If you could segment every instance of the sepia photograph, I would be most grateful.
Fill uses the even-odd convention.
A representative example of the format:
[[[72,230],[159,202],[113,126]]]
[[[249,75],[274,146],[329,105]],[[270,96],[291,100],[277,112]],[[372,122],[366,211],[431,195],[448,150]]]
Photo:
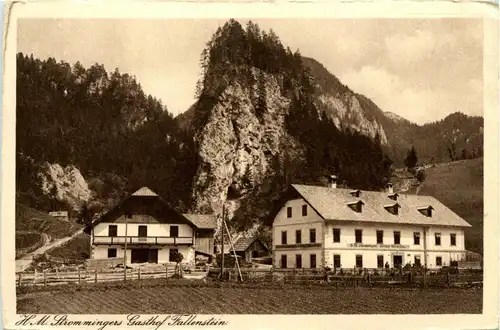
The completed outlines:
[[[125,314],[131,326],[147,320],[139,314],[188,315],[181,324],[195,324],[196,314],[341,315],[435,315],[439,314],[482,315],[484,306],[483,281],[493,266],[485,263],[485,145],[484,20],[479,17],[349,18],[286,18],[222,16],[218,18],[57,18],[18,18],[16,27],[15,70],[15,194],[11,206],[15,224],[15,273],[9,281],[15,289],[15,312],[22,315],[55,314],[57,326],[88,325],[68,322],[65,314]],[[207,325],[225,325],[215,317]]]

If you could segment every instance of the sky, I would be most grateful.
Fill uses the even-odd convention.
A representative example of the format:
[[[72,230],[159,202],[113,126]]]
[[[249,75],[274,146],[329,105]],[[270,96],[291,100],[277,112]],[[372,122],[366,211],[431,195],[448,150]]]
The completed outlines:
[[[353,90],[370,98],[383,110],[392,112],[419,124],[440,120],[449,114],[458,111],[471,115],[483,116],[482,67],[482,24],[479,19],[457,19],[251,19],[263,29],[273,29],[284,44],[293,50],[299,49],[302,55],[314,58]],[[224,25],[225,19],[21,19],[18,26],[18,51],[43,59],[50,57],[73,64],[79,60],[86,68],[95,63],[103,64],[109,73],[118,68],[121,73],[128,73],[135,76],[145,92],[161,99],[171,113],[176,115],[188,109],[194,102],[195,85],[200,75],[199,58],[204,47],[218,26]],[[246,26],[246,20],[240,20]]]

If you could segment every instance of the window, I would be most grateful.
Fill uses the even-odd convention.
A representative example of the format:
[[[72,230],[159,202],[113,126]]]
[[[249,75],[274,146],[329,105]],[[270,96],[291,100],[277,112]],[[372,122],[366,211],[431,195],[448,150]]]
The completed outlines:
[[[281,244],[286,245],[287,243],[287,233],[286,231],[282,231],[281,234]]]
[[[389,194],[388,197],[393,200],[396,201],[397,201],[397,197],[400,196],[396,193],[392,193],[394,194]]]
[[[296,244],[301,244],[301,230],[296,230]]]
[[[311,254],[310,257],[310,268],[316,268],[316,254]]]
[[[400,205],[397,203],[393,204],[395,205],[388,205],[384,206],[387,211],[392,214],[397,215],[398,215],[398,213]]]
[[[170,226],[170,237],[179,237],[179,227],[177,226]]]
[[[429,206],[425,208],[418,208],[419,212],[428,217],[432,217],[432,213],[433,207],[431,206]]]
[[[383,268],[384,266],[384,256],[382,255],[377,255],[377,268]]]
[[[414,232],[413,235],[414,241],[414,245],[420,245],[420,232]]]
[[[292,207],[287,207],[287,218],[291,218],[292,216]]]
[[[358,243],[362,243],[362,230],[360,229],[356,229],[355,232],[355,242]]]
[[[353,210],[358,213],[360,213],[362,212],[362,208],[363,202],[361,201],[356,202],[348,203],[348,206]]]
[[[174,253],[178,253],[178,249],[169,249],[169,261],[172,262],[174,258]]]
[[[295,262],[296,268],[302,268],[302,256],[301,254],[297,254],[296,257],[296,264]]]
[[[436,266],[442,266],[442,257],[438,256],[436,258]]]
[[[307,216],[307,205],[302,205],[302,216]]]
[[[281,268],[287,268],[287,256],[285,255],[281,255]]]
[[[349,193],[354,197],[355,197],[359,198],[361,194],[361,191],[359,190],[354,190]]]
[[[310,229],[310,243],[316,243],[316,230],[314,229]]]
[[[452,246],[456,246],[456,234],[452,233],[451,235],[450,233],[450,245]]]
[[[383,244],[383,231],[381,230],[377,230],[376,232],[377,244]]]
[[[400,231],[394,231],[394,244],[401,244],[400,241],[401,235]]]
[[[334,254],[333,264],[334,268],[340,268],[341,266],[341,256],[337,254],[335,256]]]
[[[109,259],[110,258],[116,258],[117,256],[117,249],[115,248],[111,248],[113,249],[108,249],[107,254]]]
[[[340,241],[340,229],[338,228],[334,228],[333,231],[333,242],[335,243],[339,243]]]
[[[138,236],[141,237],[147,237],[147,226],[143,225],[139,225],[138,228]]]
[[[109,225],[108,230],[108,236],[111,237],[116,237],[117,235],[117,225]]]
[[[358,268],[362,268],[363,266],[363,260],[362,255],[356,255],[356,267]]]
[[[417,256],[417,254],[414,258],[414,264],[418,266],[422,265],[421,264],[421,261],[420,256]]]
[[[441,244],[441,234],[439,233],[435,233],[435,244],[436,246],[440,246]]]

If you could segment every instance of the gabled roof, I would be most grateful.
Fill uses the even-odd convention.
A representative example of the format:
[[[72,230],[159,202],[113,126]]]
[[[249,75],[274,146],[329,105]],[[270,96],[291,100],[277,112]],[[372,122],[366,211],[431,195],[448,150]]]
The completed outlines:
[[[416,208],[419,210],[423,210],[434,209],[432,205],[428,205],[426,206],[420,206]]]
[[[334,188],[318,186],[300,185],[293,184],[290,188],[309,203],[309,204],[323,219],[331,221],[356,221],[365,222],[406,224],[471,227],[472,226],[435,198],[430,196],[403,194],[399,194],[398,203],[400,207],[397,217],[384,209],[384,205],[395,205],[394,200],[390,199],[386,192],[370,191],[362,191],[364,201],[365,205],[362,212],[355,212],[349,207],[347,203],[352,201],[352,196],[349,189]],[[427,217],[417,210],[421,205],[432,205],[435,211],[432,218]],[[292,196],[296,193],[288,194],[288,196]]]
[[[402,207],[401,206],[398,202],[392,202],[394,203],[386,204],[385,203],[384,208],[398,207]]]
[[[256,241],[258,241],[267,251],[267,247],[263,242],[256,238],[242,238],[244,237],[240,238],[234,243],[234,248],[236,251],[241,252],[245,251]]]
[[[192,214],[183,214],[184,217],[194,224],[197,228],[202,229],[215,229],[217,226],[217,221],[215,216],[214,215]]]
[[[132,196],[158,196],[157,194],[147,187],[143,187],[141,188],[132,194]]]
[[[134,203],[134,201],[146,206],[158,216],[166,222],[169,219],[188,224],[193,227],[201,229],[212,229],[216,228],[216,222],[215,218],[211,219],[213,216],[209,215],[187,214],[183,215],[176,211],[171,205],[150,189],[147,187],[143,187],[124,199],[117,205],[103,214],[99,216],[96,220],[92,222],[92,227],[93,227],[102,222],[115,221],[113,220],[130,210],[130,205]]]
[[[360,204],[364,205],[365,203],[361,200],[356,200],[354,201],[347,201],[346,204],[349,205],[355,205]]]

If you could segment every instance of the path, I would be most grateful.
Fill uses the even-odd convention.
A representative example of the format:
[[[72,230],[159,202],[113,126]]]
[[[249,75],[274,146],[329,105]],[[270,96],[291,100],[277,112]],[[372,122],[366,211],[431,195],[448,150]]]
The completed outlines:
[[[43,241],[44,239],[44,244],[39,248],[34,251],[27,254],[21,257],[20,259],[16,260],[16,273],[21,272],[28,268],[31,264],[35,255],[43,254],[47,251],[51,249],[59,246],[65,243],[73,238],[83,232],[83,228],[82,228],[70,236],[55,240],[51,242],[51,238],[47,234],[43,233],[41,235]]]

